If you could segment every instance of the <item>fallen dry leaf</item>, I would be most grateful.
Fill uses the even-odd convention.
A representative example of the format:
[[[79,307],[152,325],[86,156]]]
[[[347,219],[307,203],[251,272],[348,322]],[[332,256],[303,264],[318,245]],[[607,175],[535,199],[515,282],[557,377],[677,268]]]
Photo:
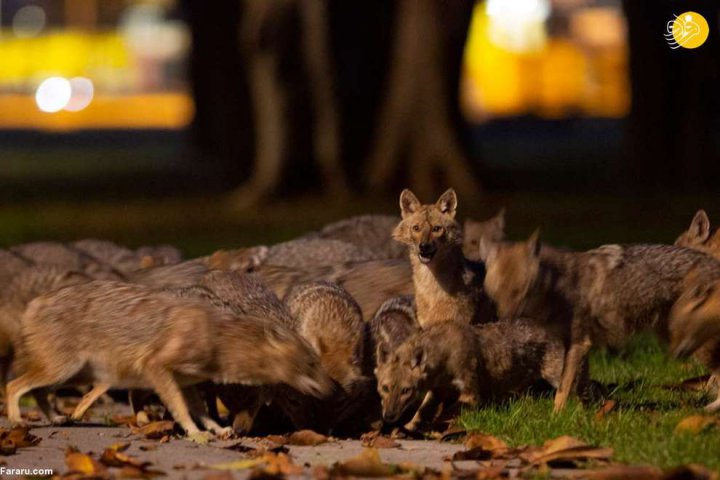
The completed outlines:
[[[616,400],[606,400],[596,413],[594,417],[596,421],[600,421],[604,419],[610,412],[614,410],[617,404]]]
[[[259,465],[264,462],[264,457],[257,457],[259,458],[245,459],[235,460],[235,461],[211,465],[209,468],[217,470],[245,470]]]
[[[109,467],[114,467],[121,468],[127,466],[135,467],[141,469],[143,469],[151,464],[151,462],[145,462],[140,460],[135,457],[125,454],[118,450],[111,448],[106,448],[100,458],[100,462]]]
[[[71,446],[66,452],[65,457],[65,462],[69,470],[69,473],[76,473],[91,476],[104,478],[108,476],[108,472],[107,467],[93,458],[89,455],[81,452]]]
[[[117,476],[120,478],[150,478],[162,476],[166,476],[166,473],[162,471],[149,468],[140,468],[132,466],[124,466],[118,471]]]
[[[155,421],[141,427],[130,428],[134,434],[141,435],[149,439],[160,439],[161,441],[166,437],[168,437],[167,441],[174,430],[174,422],[170,421]]]
[[[42,414],[37,410],[32,410],[26,413],[25,417],[26,419],[31,422],[37,422],[42,420]]]
[[[480,434],[473,434],[466,437],[463,442],[465,448],[470,449],[481,447],[482,448],[489,451],[496,451],[500,450],[504,451],[508,449],[508,445],[502,440],[492,435]]]
[[[546,441],[541,448],[529,448],[524,452],[520,454],[520,458],[533,465],[546,464],[553,462],[568,462],[573,463],[577,461],[593,459],[598,460],[608,460],[613,454],[613,450],[609,448],[593,447],[578,439],[568,436],[563,436]]]
[[[363,447],[372,447],[380,449],[397,448],[401,446],[401,444],[390,438],[381,435],[379,431],[373,431],[361,435],[361,441]]]
[[[202,480],[233,480],[234,476],[229,471],[225,471],[223,472],[213,473],[205,475]]]
[[[378,450],[373,448],[365,448],[359,455],[343,462],[336,463],[331,470],[331,475],[338,475],[362,477],[384,477],[391,476],[398,473],[398,467],[393,465],[384,464],[381,460]]]
[[[136,420],[135,416],[131,415],[115,415],[109,418],[110,423],[117,426],[122,426],[137,427]]]
[[[328,437],[324,435],[318,433],[311,430],[300,430],[289,435],[287,440],[287,444],[291,445],[304,446],[315,446],[324,443],[328,442]]]
[[[693,415],[685,418],[679,422],[674,431],[675,434],[687,433],[698,434],[704,430],[720,424],[720,420],[714,417],[699,415]]]
[[[16,453],[17,449],[29,447],[36,445],[41,441],[41,438],[29,433],[29,427],[17,427],[10,429],[0,428],[0,455],[11,455]]]

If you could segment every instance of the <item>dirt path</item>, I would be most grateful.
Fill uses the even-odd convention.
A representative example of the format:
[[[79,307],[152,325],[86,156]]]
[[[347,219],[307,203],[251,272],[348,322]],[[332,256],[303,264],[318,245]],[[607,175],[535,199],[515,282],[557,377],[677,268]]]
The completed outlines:
[[[93,452],[93,457],[97,459],[104,450],[112,445],[129,442],[130,446],[122,452],[143,461],[152,462],[152,468],[165,472],[168,478],[203,479],[209,475],[223,472],[212,467],[251,458],[250,454],[225,448],[240,443],[248,447],[261,447],[268,442],[262,439],[247,438],[224,441],[212,441],[204,446],[185,439],[174,438],[165,443],[135,435],[128,427],[110,427],[98,424],[84,424],[71,427],[61,427],[45,426],[31,429],[31,433],[42,439],[38,445],[18,450],[16,454],[0,458],[7,468],[52,468],[57,475],[68,471],[65,461],[65,453],[69,446],[73,446],[83,453]],[[437,469],[442,468],[445,458],[462,449],[461,445],[432,441],[410,440],[398,440],[399,447],[378,450],[383,462],[395,464],[407,462]],[[309,473],[313,467],[320,465],[330,466],[357,456],[363,449],[360,440],[331,440],[330,442],[315,446],[287,446],[289,456],[296,465],[306,465],[305,471]],[[229,470],[224,478],[246,478],[250,470]],[[2,426],[6,427],[7,423],[3,421]]]

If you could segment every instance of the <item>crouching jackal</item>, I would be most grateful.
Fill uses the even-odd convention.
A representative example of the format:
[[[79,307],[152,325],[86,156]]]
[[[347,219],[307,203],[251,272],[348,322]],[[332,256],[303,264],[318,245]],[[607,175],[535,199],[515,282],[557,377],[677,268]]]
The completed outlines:
[[[390,423],[396,422],[411,410],[418,411],[407,428],[416,429],[421,423],[433,419],[438,406],[439,393],[452,388],[459,392],[459,402],[473,406],[482,401],[503,399],[510,395],[521,393],[543,380],[552,387],[559,386],[563,367],[564,349],[562,342],[532,321],[518,319],[501,321],[479,326],[472,326],[456,322],[437,323],[413,335],[392,354],[388,355],[379,349],[376,373],[384,420]]]

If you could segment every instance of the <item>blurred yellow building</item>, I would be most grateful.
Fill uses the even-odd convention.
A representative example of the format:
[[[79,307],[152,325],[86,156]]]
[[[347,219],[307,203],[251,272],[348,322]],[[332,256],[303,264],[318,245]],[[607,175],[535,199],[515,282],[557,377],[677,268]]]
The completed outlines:
[[[630,107],[627,73],[627,49],[624,19],[619,5],[589,6],[584,2],[551,2],[547,0],[488,0],[477,5],[474,12],[465,53],[465,64],[461,88],[463,109],[469,121],[480,122],[494,118],[527,115],[534,115],[546,118],[559,118],[571,116],[609,117],[623,117]]]

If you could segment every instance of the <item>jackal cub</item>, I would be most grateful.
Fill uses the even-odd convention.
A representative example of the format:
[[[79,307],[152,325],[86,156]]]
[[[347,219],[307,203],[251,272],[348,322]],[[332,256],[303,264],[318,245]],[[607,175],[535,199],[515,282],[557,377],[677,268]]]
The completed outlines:
[[[484,273],[484,264],[468,262],[463,255],[462,246],[462,234],[460,226],[455,219],[457,204],[457,198],[454,190],[449,189],[433,204],[422,204],[412,192],[406,189],[401,193],[400,204],[402,219],[393,233],[393,238],[407,246],[412,266],[418,322],[423,328],[437,322],[450,321],[458,321],[468,323],[481,323],[491,320],[487,299],[482,290],[482,284]]]
[[[249,315],[238,316],[222,312],[204,303],[187,300],[137,285],[108,281],[94,281],[68,287],[37,298],[31,302],[22,318],[21,340],[18,344],[16,362],[18,376],[7,386],[8,418],[13,423],[21,423],[19,403],[21,396],[36,389],[70,383],[93,384],[94,388],[77,407],[72,419],[80,419],[89,406],[111,387],[154,390],[176,420],[188,434],[199,433],[180,387],[208,380],[218,383],[265,384],[286,383],[305,393],[320,396],[328,393],[332,387],[310,346],[288,327]]]

